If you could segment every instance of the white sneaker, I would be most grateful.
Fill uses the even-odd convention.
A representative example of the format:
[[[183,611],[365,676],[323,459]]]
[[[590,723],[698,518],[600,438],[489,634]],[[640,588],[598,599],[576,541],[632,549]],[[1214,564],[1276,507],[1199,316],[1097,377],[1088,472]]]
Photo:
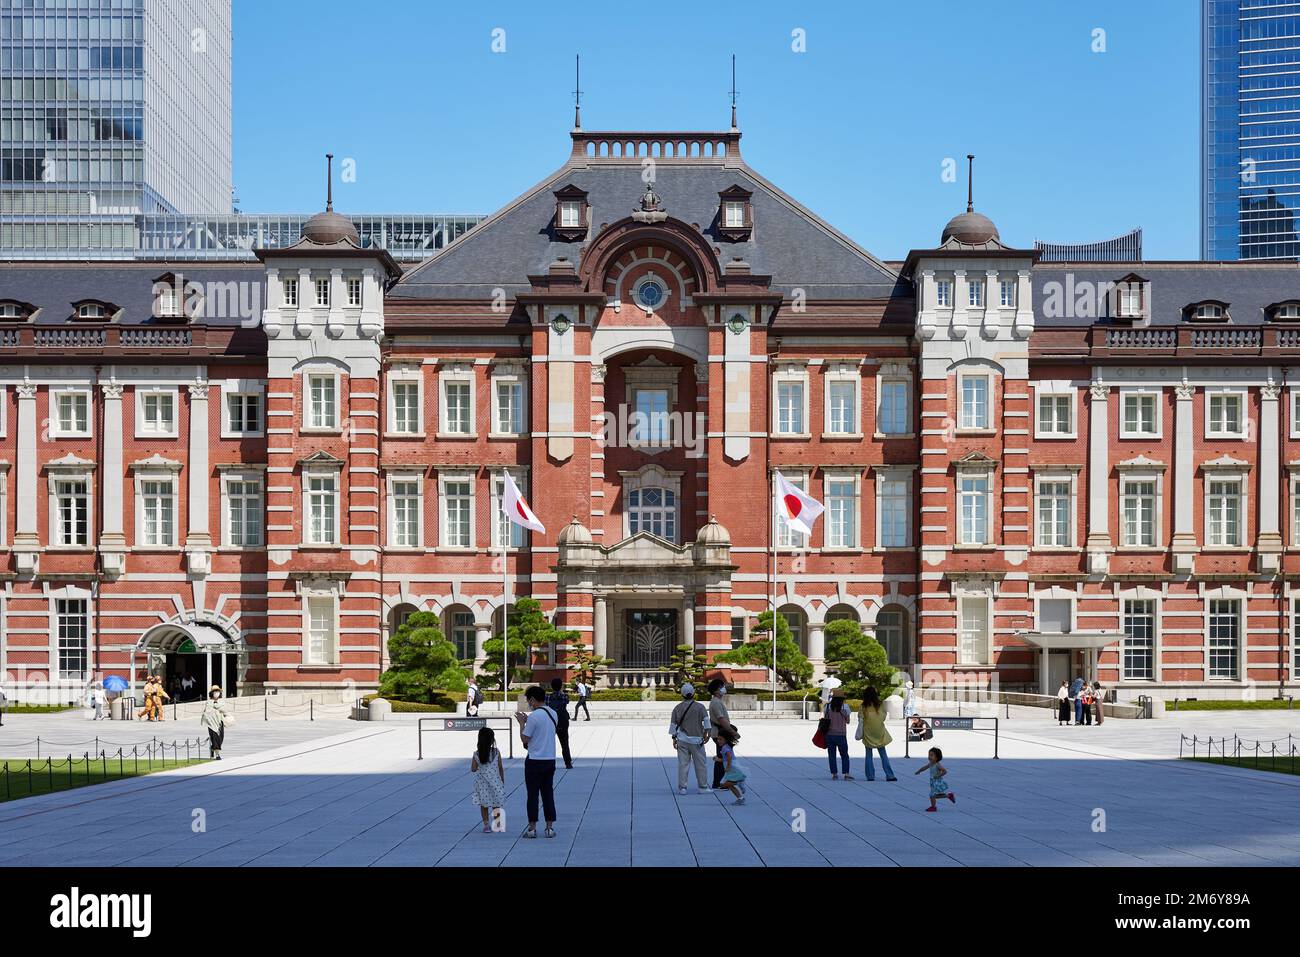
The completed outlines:
[[[701,795],[706,795],[711,793],[711,789],[706,787],[700,787],[697,793]],[[683,789],[683,793],[685,793],[685,789]]]
[[[679,793],[683,795],[687,794],[687,788],[684,786],[680,786],[678,789]]]

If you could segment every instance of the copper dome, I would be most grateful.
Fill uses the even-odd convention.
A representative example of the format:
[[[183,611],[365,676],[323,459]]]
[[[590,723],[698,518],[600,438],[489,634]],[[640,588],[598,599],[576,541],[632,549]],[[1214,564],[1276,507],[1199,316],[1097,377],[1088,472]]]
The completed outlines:
[[[303,225],[302,236],[314,244],[331,245],[346,240],[360,246],[359,235],[353,223],[346,217],[327,209],[323,212],[315,214]]]
[[[975,211],[969,210],[952,218],[944,228],[941,239],[941,244],[953,238],[964,245],[980,245],[1000,238],[997,228],[989,218]]]

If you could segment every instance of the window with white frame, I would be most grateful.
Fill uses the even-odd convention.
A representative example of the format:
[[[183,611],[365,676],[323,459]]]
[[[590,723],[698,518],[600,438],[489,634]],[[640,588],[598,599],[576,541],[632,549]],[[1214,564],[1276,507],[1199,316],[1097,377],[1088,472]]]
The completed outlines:
[[[391,421],[393,432],[412,435],[420,433],[422,425],[421,418],[420,383],[418,378],[393,378],[390,383],[392,407]]]
[[[231,435],[244,435],[257,436],[263,432],[262,418],[263,414],[263,394],[259,392],[225,392],[226,432]]]
[[[282,279],[282,296],[284,305],[295,307],[298,305],[298,279],[290,277]]]
[[[990,376],[981,374],[964,374],[959,377],[960,404],[959,417],[959,428],[985,430],[990,428],[989,398],[990,394]]]
[[[309,545],[334,546],[338,544],[338,521],[339,503],[338,476],[333,472],[308,472],[304,477],[306,504],[305,542]]]
[[[1293,673],[1300,669],[1300,597],[1294,597],[1292,603],[1292,663]]]
[[[308,374],[308,425],[310,429],[325,430],[334,430],[338,428],[338,377],[331,373]]]
[[[90,396],[88,390],[60,390],[52,392],[53,422],[55,429],[55,437],[88,437],[90,433]]]
[[[826,385],[826,432],[833,435],[854,435],[858,433],[858,399],[859,379],[855,374],[852,378],[838,374],[833,374],[828,377]]]
[[[451,435],[471,435],[473,431],[473,381],[470,375],[458,375],[454,377],[444,377],[442,381],[442,407],[441,432]]]
[[[1210,599],[1208,614],[1208,675],[1209,679],[1236,680],[1239,675],[1241,628],[1241,602],[1236,599]]]
[[[88,636],[89,628],[87,600],[82,598],[57,598],[55,604],[58,674],[61,679],[82,679],[86,677],[88,668]]]
[[[416,474],[391,478],[389,486],[389,496],[391,520],[391,541],[394,547],[403,548],[413,548],[420,547],[422,543],[422,516],[420,479]]]
[[[666,446],[671,442],[670,390],[666,388],[637,387],[632,390],[633,404],[633,415],[632,424],[634,436],[634,445],[655,447]]]
[[[137,392],[137,408],[138,422],[137,433],[144,435],[176,435],[176,394],[174,390],[139,388]]]
[[[1161,428],[1159,413],[1159,395],[1155,392],[1142,392],[1123,390],[1121,394],[1121,438],[1152,438],[1160,436]]]
[[[743,201],[728,201],[724,203],[724,225],[728,228],[743,228],[745,225],[745,205]]]
[[[987,472],[959,472],[957,478],[957,507],[959,528],[958,543],[966,545],[990,544],[989,521],[990,477]]]
[[[1206,542],[1207,546],[1239,547],[1243,540],[1242,517],[1243,484],[1241,478],[1209,477],[1206,482]]]
[[[779,548],[801,550],[807,547],[807,536],[790,528],[780,510],[774,509],[777,532],[777,544]],[[808,483],[807,476],[803,474],[786,474],[785,477],[790,485],[802,491],[807,491]]]
[[[1122,318],[1140,318],[1143,314],[1143,305],[1142,284],[1138,282],[1126,282],[1116,287],[1118,316]]]
[[[627,514],[629,533],[647,532],[672,543],[677,542],[677,494],[671,489],[651,486],[631,489],[627,493]]]
[[[1300,547],[1300,476],[1293,470],[1291,478],[1291,493],[1292,537],[1291,544],[1293,548]]]
[[[825,547],[830,548],[856,548],[858,543],[857,522],[857,509],[858,488],[856,475],[831,474],[825,477],[826,514]]]
[[[879,610],[876,620],[875,639],[886,651],[888,663],[899,666],[907,664],[908,644],[908,616],[906,610],[896,605],[889,605]]]
[[[806,431],[805,384],[803,378],[779,378],[775,383],[777,412],[776,423],[776,433],[783,435],[803,435]]]
[[[936,306],[940,308],[952,308],[952,281],[945,279],[940,279],[935,282],[935,292]]]
[[[1154,547],[1157,543],[1157,480],[1153,477],[1126,477],[1120,481],[1121,545],[1128,547]]]
[[[1041,547],[1070,547],[1073,543],[1073,482],[1069,477],[1052,476],[1036,478],[1037,545]]]
[[[463,661],[473,659],[476,653],[476,633],[474,617],[471,612],[456,609],[448,614],[448,625],[447,636],[455,648],[456,659]]]
[[[968,300],[968,306],[975,308],[981,308],[983,304],[983,283],[978,279],[972,279],[967,282]]]
[[[175,518],[175,481],[173,477],[150,476],[139,479],[139,502],[141,510],[140,531],[140,543],[147,547],[170,547],[176,543]]]
[[[1000,306],[1006,308],[1015,306],[1016,302],[1016,280],[1012,279],[1001,279],[999,282],[999,302]]]
[[[503,373],[493,375],[494,416],[493,421],[493,432],[498,435],[519,435],[526,431],[525,404],[526,398],[522,372]]]
[[[493,513],[496,517],[493,528],[492,546],[499,550],[504,539],[507,548],[523,548],[527,529],[509,519],[504,504],[504,478],[498,474],[493,477],[492,493],[493,497]],[[515,475],[516,484],[525,496],[524,482],[521,476]]]
[[[260,475],[231,474],[224,477],[225,521],[225,546],[240,548],[259,548],[264,542],[264,502],[263,482]]]
[[[315,665],[333,664],[337,659],[337,630],[336,599],[331,596],[313,596],[307,598],[307,630],[305,656],[305,663]]]
[[[54,495],[56,510],[54,525],[54,543],[59,546],[68,547],[85,546],[89,545],[90,511],[90,483],[86,476],[59,478],[54,483]]]
[[[1292,438],[1300,438],[1300,388],[1296,388],[1291,390],[1291,421],[1290,432]]]
[[[1124,637],[1121,644],[1121,662],[1122,680],[1155,680],[1156,602],[1152,599],[1125,599],[1123,603],[1123,627]]]
[[[362,280],[359,278],[348,278],[346,282],[347,298],[349,307],[356,308],[362,306]]]
[[[1040,391],[1037,395],[1037,436],[1046,438],[1061,437],[1072,437],[1074,434],[1073,393],[1056,393]]]
[[[473,482],[470,476],[440,477],[441,489],[441,514],[440,545],[445,548],[473,548]]]
[[[331,280],[328,278],[316,278],[314,282],[315,290],[315,304],[319,307],[328,307],[331,302]]]
[[[880,433],[890,435],[903,435],[911,432],[910,419],[909,380],[897,378],[881,378],[880,384],[879,406],[877,428]]]
[[[573,200],[564,200],[559,203],[559,225],[563,228],[581,228],[581,205],[579,201]]]
[[[1242,392],[1206,391],[1206,435],[1211,438],[1242,438],[1245,434],[1245,396]]]
[[[910,476],[903,473],[881,472],[877,479],[878,515],[878,546],[887,548],[908,547],[910,543],[911,510],[910,505]]]
[[[964,665],[981,665],[988,664],[990,659],[990,597],[964,595],[959,597],[957,602],[958,622],[958,663]]]

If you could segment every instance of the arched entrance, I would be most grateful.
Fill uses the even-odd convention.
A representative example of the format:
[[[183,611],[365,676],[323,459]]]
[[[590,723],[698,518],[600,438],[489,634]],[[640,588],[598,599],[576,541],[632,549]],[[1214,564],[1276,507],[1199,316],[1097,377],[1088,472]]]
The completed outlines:
[[[241,654],[244,646],[237,632],[232,636],[223,625],[210,621],[190,619],[163,623],[148,629],[137,642],[135,650],[147,653],[147,672],[158,673],[173,700],[203,700],[212,684],[220,685],[226,697],[237,697]],[[134,694],[138,674],[136,660],[132,655],[131,686]]]

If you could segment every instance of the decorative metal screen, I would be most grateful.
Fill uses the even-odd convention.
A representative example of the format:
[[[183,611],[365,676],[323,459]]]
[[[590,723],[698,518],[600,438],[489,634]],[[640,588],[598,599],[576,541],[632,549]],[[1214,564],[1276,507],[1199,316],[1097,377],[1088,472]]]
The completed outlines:
[[[678,614],[674,609],[627,610],[625,621],[624,665],[641,668],[666,666],[674,653],[677,644]]]

